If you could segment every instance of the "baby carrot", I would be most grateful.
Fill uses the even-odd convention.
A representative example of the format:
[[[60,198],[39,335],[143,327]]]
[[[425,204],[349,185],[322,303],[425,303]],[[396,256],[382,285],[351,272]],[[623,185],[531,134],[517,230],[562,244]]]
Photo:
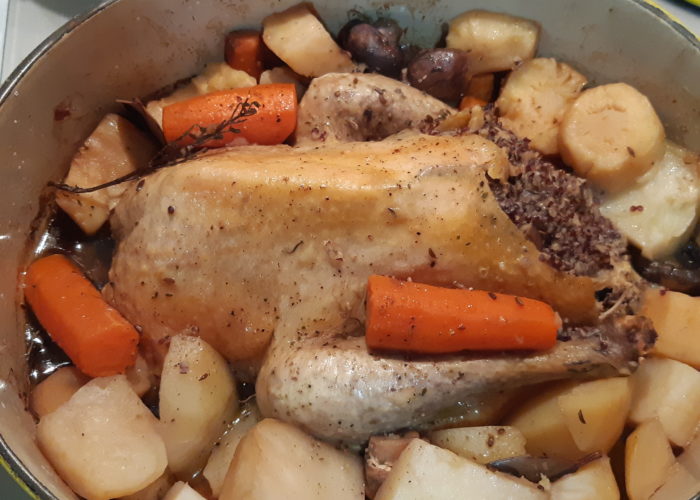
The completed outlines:
[[[475,106],[480,106],[482,107],[487,105],[487,102],[479,98],[469,95],[462,98],[459,104],[459,110],[470,109]]]
[[[135,362],[139,337],[134,327],[123,318],[118,311],[107,304],[98,291],[71,260],[61,254],[54,254],[37,260],[30,265],[26,275],[25,296],[37,318],[53,340],[60,346],[81,372],[93,377],[106,376],[122,373]]]
[[[220,147],[238,139],[248,143],[266,145],[280,144],[295,130],[297,118],[297,98],[295,85],[279,83],[258,85],[251,87],[219,91],[170,104],[163,109],[162,125],[165,138],[169,142],[181,139],[183,145],[190,144],[195,141],[195,137],[191,137],[188,132],[196,135],[200,133],[200,127],[210,131],[218,125],[230,119],[237,105],[245,101],[258,103],[257,111],[254,115],[243,118],[240,123],[232,124],[239,132],[225,131],[220,138],[213,138],[202,145],[208,147]]]
[[[443,288],[374,275],[368,279],[367,298],[366,342],[370,349],[393,350],[430,354],[458,352],[465,350],[529,350],[550,348],[555,344],[560,323],[559,317],[550,306],[540,301],[526,298],[483,291]]]
[[[225,59],[229,66],[235,69],[244,71],[258,80],[263,70],[263,64],[265,53],[265,48],[260,31],[251,30],[237,30],[228,34],[225,40]]]

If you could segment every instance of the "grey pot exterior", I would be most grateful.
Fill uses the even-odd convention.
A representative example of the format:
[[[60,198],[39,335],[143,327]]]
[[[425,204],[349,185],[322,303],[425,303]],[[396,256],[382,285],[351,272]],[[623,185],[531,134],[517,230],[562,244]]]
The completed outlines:
[[[233,27],[257,27],[265,15],[294,4],[296,0],[118,0],[107,3],[65,25],[28,57],[0,90],[0,270],[0,456],[35,495],[41,498],[77,498],[56,475],[35,444],[34,420],[24,409],[28,387],[21,289],[17,286],[38,232],[32,225],[40,210],[39,200],[48,180],[59,180],[65,173],[72,154],[106,111],[114,108],[114,99],[145,95],[169,83],[197,72],[206,62],[222,58],[222,36]],[[537,20],[544,27],[539,52],[569,62],[596,83],[619,81],[629,82],[649,96],[667,126],[668,136],[686,146],[700,151],[700,42],[653,7],[637,0],[410,0],[388,6],[384,0],[355,1],[327,0],[316,2],[320,14],[334,32],[348,19],[348,9],[389,14],[409,28],[408,37],[419,43],[431,46],[439,37],[442,23],[466,10],[477,8],[505,12]],[[54,110],[70,110],[70,116],[57,121]]]

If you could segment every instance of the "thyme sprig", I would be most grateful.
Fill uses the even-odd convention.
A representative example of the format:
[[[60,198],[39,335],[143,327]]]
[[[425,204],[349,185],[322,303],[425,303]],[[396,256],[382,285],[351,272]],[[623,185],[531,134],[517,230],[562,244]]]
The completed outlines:
[[[232,133],[237,134],[242,131],[237,126],[245,122],[247,118],[256,114],[260,106],[259,102],[251,101],[247,98],[234,106],[230,117],[218,124],[212,129],[198,125],[194,125],[176,139],[164,145],[149,162],[147,165],[130,173],[102,184],[90,187],[82,187],[61,183],[49,182],[49,186],[53,187],[59,190],[76,194],[90,193],[123,183],[140,179],[161,169],[182,163],[207,150],[206,144],[210,141],[218,141],[223,140],[225,134]]]

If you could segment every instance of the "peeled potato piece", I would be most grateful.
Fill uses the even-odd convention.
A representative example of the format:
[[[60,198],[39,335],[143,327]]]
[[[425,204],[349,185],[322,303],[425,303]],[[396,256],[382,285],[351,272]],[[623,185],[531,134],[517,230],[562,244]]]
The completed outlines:
[[[512,71],[506,82],[496,103],[503,126],[521,137],[530,139],[532,147],[547,155],[553,155],[559,152],[558,144],[560,124],[566,111],[578,96],[587,81],[585,77],[567,64],[559,62],[551,58],[537,58],[526,62]]]
[[[643,423],[627,437],[625,453],[625,485],[630,500],[647,500],[655,490],[665,482],[670,468],[676,461],[663,428],[656,418]]]
[[[206,499],[186,483],[181,481],[174,484],[167,493],[163,499],[164,500],[204,500]]]
[[[648,99],[633,87],[623,82],[599,86],[582,92],[565,114],[561,125],[559,149],[565,162],[575,169],[577,174],[588,179],[605,190],[618,191],[628,186],[647,171],[662,158],[665,148],[665,132],[661,122]]]
[[[219,500],[268,500],[291,499],[318,500],[359,500],[364,498],[364,483],[362,463],[358,455],[346,453],[313,438],[293,425],[272,419],[265,419],[250,430],[239,444],[221,490]]]
[[[432,443],[478,463],[484,464],[497,460],[526,454],[525,447],[525,438],[519,430],[511,426],[483,426],[479,427],[466,427],[440,430],[431,432],[428,437]]]
[[[650,497],[650,500],[683,500],[693,498],[700,490],[700,479],[692,474],[681,463],[675,463],[669,470],[666,480],[662,486]]]
[[[586,465],[574,473],[565,476],[553,483],[551,489],[551,500],[619,500],[620,496],[619,489],[610,464],[610,459],[605,456]]]
[[[224,432],[227,426],[238,409],[238,397],[235,382],[226,362],[220,354],[200,338],[183,335],[177,335],[171,339],[170,346],[164,361],[159,395],[160,421],[160,431],[164,439],[168,454],[168,465],[175,475],[186,476],[195,472],[203,465],[211,448]]]
[[[263,20],[263,40],[268,47],[295,72],[303,76],[314,77],[333,72],[351,72],[355,66],[348,53],[340,48],[311,9],[309,3],[301,3],[282,12],[273,14]]]
[[[87,376],[83,374],[76,368],[72,366],[66,366],[58,369],[34,388],[31,393],[30,400],[30,407],[37,416],[42,417],[52,412],[68,401],[82,386],[90,380]]]
[[[93,379],[75,393],[67,403],[42,418],[37,427],[37,439],[42,450],[59,474],[76,493],[90,500],[103,500],[128,495],[141,490],[157,479],[165,471],[167,464],[166,450],[162,439],[156,430],[157,420],[135,393],[123,375]]]
[[[632,377],[633,396],[629,419],[634,424],[639,424],[657,417],[670,441],[677,446],[686,446],[694,435],[700,421],[700,372],[689,366],[675,360],[659,358],[648,358],[642,362],[639,368]]]
[[[537,47],[539,36],[539,25],[533,21],[500,13],[477,10],[470,10],[453,19],[450,23],[446,41],[447,47],[464,50],[470,52],[469,67],[469,73],[476,74],[509,70],[517,63],[534,58]]]
[[[548,495],[526,480],[490,470],[484,466],[419,439],[414,439],[402,453],[376,495],[374,500],[431,500],[481,498],[490,500],[531,499],[547,499]]]
[[[648,289],[644,296],[641,314],[651,319],[658,336],[652,351],[655,355],[673,359],[687,364],[697,369],[700,368],[700,313],[700,298],[687,295],[682,293],[656,289]]]
[[[141,490],[137,492],[120,498],[120,500],[161,500],[169,490],[175,481],[170,471],[168,469],[156,480]]]
[[[613,222],[617,229],[641,250],[642,255],[650,259],[661,259],[672,254],[688,239],[698,220],[698,205],[700,201],[700,158],[687,150],[666,140],[665,151],[662,158],[648,171],[627,188],[619,192],[605,194],[601,201],[601,212]]]

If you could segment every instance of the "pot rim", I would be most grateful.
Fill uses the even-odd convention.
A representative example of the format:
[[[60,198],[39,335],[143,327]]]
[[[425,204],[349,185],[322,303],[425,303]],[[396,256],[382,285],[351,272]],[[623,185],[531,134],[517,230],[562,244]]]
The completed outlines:
[[[3,105],[12,95],[14,89],[37,62],[55,45],[65,36],[94,16],[121,0],[105,0],[93,9],[75,16],[52,33],[27,56],[21,62],[12,72],[0,87],[0,112]],[[42,483],[36,479],[26,466],[10,448],[0,433],[0,464],[27,494],[33,498],[43,500],[57,500],[56,496]],[[653,0],[619,0],[632,3],[650,12],[670,28],[674,30],[690,43],[700,55],[700,34],[696,35],[654,2]]]

